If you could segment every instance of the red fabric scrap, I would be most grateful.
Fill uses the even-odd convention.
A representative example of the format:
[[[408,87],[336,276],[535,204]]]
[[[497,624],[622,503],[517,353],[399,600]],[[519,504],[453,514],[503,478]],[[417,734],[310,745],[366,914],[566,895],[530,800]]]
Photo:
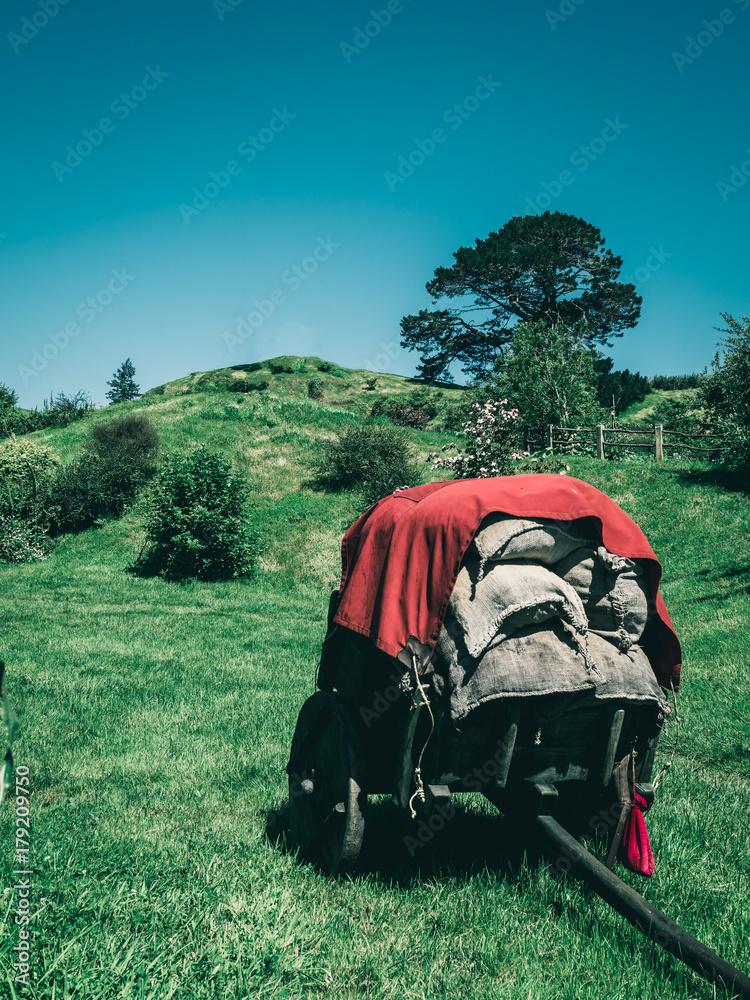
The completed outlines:
[[[655,870],[654,859],[643,814],[648,808],[648,802],[635,791],[634,800],[626,824],[620,849],[618,856],[621,862],[631,871],[646,876],[652,876]]]
[[[679,687],[681,648],[658,588],[662,567],[640,529],[610,498],[588,484],[571,477],[548,474],[526,475],[434,483],[394,493],[375,504],[347,530],[342,543],[341,599],[333,621],[369,638],[379,648],[395,658],[412,635],[428,645],[437,640],[464,554],[485,516],[497,512],[523,517],[572,521],[581,518],[593,518],[604,546],[612,553],[640,561],[655,602],[642,641],[660,685]]]

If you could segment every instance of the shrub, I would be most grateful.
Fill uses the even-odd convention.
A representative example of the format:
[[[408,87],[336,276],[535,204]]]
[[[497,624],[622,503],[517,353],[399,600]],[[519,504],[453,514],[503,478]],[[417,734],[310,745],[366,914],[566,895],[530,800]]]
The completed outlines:
[[[126,464],[140,471],[147,477],[155,473],[160,446],[160,438],[157,428],[149,418],[139,414],[130,414],[106,422],[102,421],[92,427],[89,440],[84,444],[84,449],[99,458],[112,463]]]
[[[416,408],[405,403],[396,402],[391,404],[389,412],[389,417],[396,425],[418,429],[424,429],[431,419],[428,411],[420,408]]]
[[[233,383],[230,387],[231,391],[239,393],[248,393],[254,391],[262,391],[268,388],[270,384],[268,380],[257,376],[241,379],[234,379]]]
[[[231,463],[219,455],[202,448],[184,456],[171,457],[157,477],[150,495],[146,499],[146,542],[137,563],[138,571],[145,575],[161,575],[170,580],[193,578],[204,580],[222,580],[246,577],[252,573],[256,540],[248,521],[248,486],[244,479],[233,471]]]
[[[710,417],[716,421],[717,429],[724,433],[728,447],[724,460],[729,467],[744,469],[750,467],[750,317],[744,316],[739,320],[727,313],[721,313],[728,326],[720,330],[726,337],[720,344],[712,364],[712,372],[705,380],[701,388],[702,400]]]
[[[690,393],[687,397],[679,398],[668,398],[657,399],[653,412],[649,419],[650,423],[661,424],[666,428],[688,433],[697,432],[700,428],[701,422],[696,411],[700,404],[694,393]]]
[[[507,399],[495,401],[489,400],[483,404],[476,402],[472,404],[472,415],[463,428],[469,440],[466,451],[450,457],[442,457],[432,452],[429,457],[433,468],[444,468],[453,471],[455,479],[484,478],[507,475],[513,472],[513,457],[518,454],[519,413],[515,408],[505,408]]]
[[[322,378],[318,375],[317,375],[310,378],[307,384],[307,391],[308,397],[315,400],[321,398],[324,394],[324,383]]]
[[[696,373],[691,374],[672,376],[654,376],[650,382],[652,389],[671,390],[675,390],[700,387],[706,377],[704,374]]]
[[[400,487],[418,485],[421,480],[416,462],[404,432],[396,428],[380,424],[369,423],[346,429],[335,441],[324,444],[321,458],[317,464],[318,482],[326,488],[334,490],[355,488],[368,506]]]
[[[342,369],[333,363],[328,361],[320,361],[317,366],[319,371],[333,375],[335,377],[343,378],[345,374]]]
[[[370,377],[365,379],[364,384],[364,388],[369,391],[374,391],[378,380],[377,377]]]
[[[370,414],[373,419],[384,415],[396,425],[418,429],[424,429],[429,422],[437,413],[436,401],[443,393],[434,398],[425,388],[420,387],[404,397],[392,399],[382,396],[376,400],[371,409]]]
[[[418,386],[410,392],[405,401],[407,405],[413,408],[424,410],[428,415],[428,419],[434,419],[438,412],[438,403],[442,398],[444,394],[440,391],[434,392],[425,386]]]
[[[54,485],[53,506],[53,528],[56,533],[82,530],[104,518],[119,517],[156,471],[160,440],[157,429],[148,418],[137,413],[93,425],[89,439],[83,445],[83,454],[58,472]]]
[[[220,392],[232,390],[234,384],[237,380],[228,373],[208,373],[201,376],[192,386],[192,391],[197,392]]]
[[[296,370],[295,366],[297,359],[291,357],[284,356],[267,361],[272,374],[293,374]]]
[[[65,426],[95,411],[86,394],[81,392],[69,397],[62,393],[54,399],[45,400],[43,411],[20,409],[7,404],[7,400],[13,397],[6,397],[6,405],[0,405],[0,439],[15,435],[21,436],[50,427]]]
[[[14,438],[0,443],[0,513],[14,519],[46,523],[51,489],[60,461],[55,451],[50,447],[28,440],[18,440]]]
[[[80,390],[73,394],[67,394],[63,392],[58,393],[51,402],[50,408],[56,411],[70,422],[75,419],[77,419],[95,409],[91,400],[90,394],[83,390]]]
[[[6,516],[0,514],[0,561],[17,564],[37,561],[46,557],[48,540],[42,523],[35,519],[24,520],[17,517]]]

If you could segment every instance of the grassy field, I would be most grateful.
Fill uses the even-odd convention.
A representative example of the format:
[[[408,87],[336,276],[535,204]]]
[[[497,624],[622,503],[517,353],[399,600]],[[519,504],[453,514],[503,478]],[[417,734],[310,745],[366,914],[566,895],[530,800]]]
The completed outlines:
[[[362,858],[350,877],[329,880],[264,836],[266,814],[285,800],[287,756],[299,707],[312,691],[330,590],[339,582],[339,537],[358,513],[353,496],[324,494],[309,485],[320,442],[358,419],[377,391],[406,392],[412,387],[395,376],[379,376],[376,391],[362,391],[362,373],[327,376],[325,397],[311,402],[303,373],[281,374],[263,394],[191,393],[173,383],[162,393],[117,408],[150,413],[171,450],[204,443],[230,456],[251,478],[263,545],[257,577],[242,583],[176,585],[128,573],[143,538],[137,510],[104,527],[61,539],[49,560],[0,568],[1,657],[7,662],[7,690],[24,727],[15,747],[17,765],[28,767],[31,790],[31,983],[15,983],[18,895],[11,838],[16,828],[13,797],[0,808],[2,903],[0,910],[0,995],[21,998],[342,998],[587,998],[707,998],[724,996],[638,934],[572,879],[552,880],[541,858],[523,846],[480,796],[465,795],[445,832],[409,859],[383,800],[371,804]],[[573,457],[570,472],[608,493],[641,525],[665,567],[664,595],[685,652],[678,741],[672,724],[663,738],[658,764],[675,752],[648,822],[658,870],[651,880],[623,877],[690,932],[746,972],[750,966],[750,646],[750,535],[747,497],[697,466],[639,461],[616,463]],[[38,435],[69,459],[89,429],[83,423]],[[421,457],[451,438],[442,431],[411,432]]]

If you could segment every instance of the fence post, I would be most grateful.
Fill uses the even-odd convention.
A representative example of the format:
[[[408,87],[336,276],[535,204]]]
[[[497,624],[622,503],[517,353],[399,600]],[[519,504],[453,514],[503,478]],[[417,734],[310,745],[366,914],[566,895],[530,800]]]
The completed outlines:
[[[663,461],[664,457],[663,450],[663,424],[654,424],[655,438],[655,457],[656,461]]]
[[[548,446],[551,451],[553,451],[553,437],[554,425],[550,424],[548,434]]]
[[[596,428],[596,440],[597,458],[602,460],[605,458],[604,449],[604,427],[600,423]]]

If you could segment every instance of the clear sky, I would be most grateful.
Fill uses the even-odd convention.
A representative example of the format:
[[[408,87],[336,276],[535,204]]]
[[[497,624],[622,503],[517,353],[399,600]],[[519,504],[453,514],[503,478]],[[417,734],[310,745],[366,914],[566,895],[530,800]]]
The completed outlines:
[[[715,354],[721,311],[750,315],[747,241],[750,230],[750,0],[669,0],[620,4],[598,0],[516,0],[512,2],[425,0],[261,4],[253,0],[8,0],[0,14],[5,151],[2,159],[0,380],[18,391],[21,405],[34,407],[52,392],[85,390],[104,403],[107,379],[130,356],[142,391],[181,375],[283,354],[313,354],[349,366],[414,374],[417,357],[399,348],[399,318],[431,304],[424,287],[438,265],[451,265],[453,250],[500,228],[511,217],[550,208],[578,215],[597,226],[643,297],[642,318],[609,351],[618,366],[648,374],[699,371]]]

